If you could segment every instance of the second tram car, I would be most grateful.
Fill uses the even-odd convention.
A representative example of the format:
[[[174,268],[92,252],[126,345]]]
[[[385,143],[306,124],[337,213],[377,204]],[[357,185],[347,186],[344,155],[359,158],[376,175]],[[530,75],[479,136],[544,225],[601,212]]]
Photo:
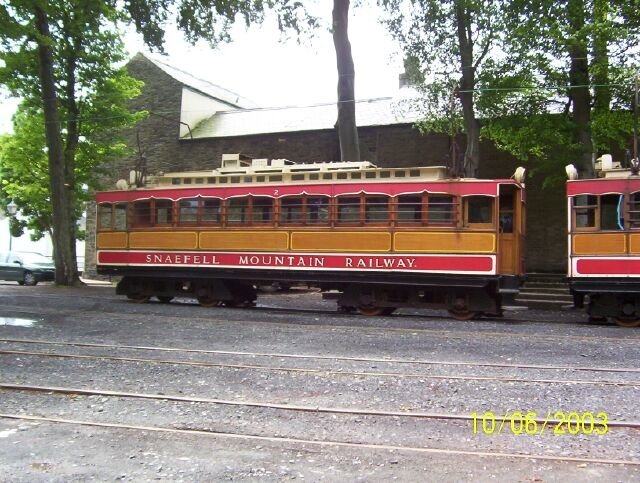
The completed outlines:
[[[604,155],[596,166],[600,178],[567,181],[568,219],[568,282],[577,306],[582,306],[586,298],[588,314],[593,317],[611,317],[620,325],[630,327],[640,326],[640,176],[629,169],[621,168],[618,163],[613,163],[609,155]],[[570,178],[575,177],[575,171],[571,165],[566,168]]]
[[[249,159],[239,155],[224,155],[221,168],[207,171],[170,173],[150,178],[145,186],[97,193],[97,273],[122,276],[116,292],[141,303],[154,296],[164,303],[177,296],[195,297],[203,306],[250,304],[257,298],[256,285],[277,281],[286,284],[305,283],[336,295],[339,307],[368,315],[389,314],[401,306],[445,306],[456,319],[468,319],[480,313],[500,314],[504,294],[515,295],[523,275],[525,199],[522,168],[510,179],[485,180],[452,178],[445,167],[379,168],[367,162],[343,162],[296,164],[286,160]]]

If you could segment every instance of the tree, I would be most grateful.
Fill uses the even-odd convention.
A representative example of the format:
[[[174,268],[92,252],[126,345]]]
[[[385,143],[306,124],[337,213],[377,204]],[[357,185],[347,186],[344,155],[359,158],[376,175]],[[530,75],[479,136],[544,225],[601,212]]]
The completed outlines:
[[[426,121],[423,125],[423,129],[430,129],[437,124],[442,127],[442,119],[449,119],[447,131],[454,135],[457,129],[451,129],[457,125],[463,126],[467,141],[461,173],[468,176],[477,176],[480,160],[479,142],[480,138],[480,126],[476,111],[479,83],[485,62],[499,40],[500,8],[501,2],[491,0],[378,0],[388,13],[387,23],[392,33],[401,43],[408,63],[410,77],[424,96]],[[451,98],[457,98],[458,104],[452,104]]]
[[[16,138],[3,148],[3,190],[6,196],[16,196],[22,212],[32,216],[36,232],[50,231],[52,237],[57,284],[69,285],[78,282],[75,242],[77,234],[76,222],[80,200],[80,187],[84,179],[78,176],[77,157],[80,143],[96,143],[96,136],[103,136],[113,127],[127,125],[132,119],[123,107],[128,95],[134,95],[137,83],[112,66],[123,60],[123,51],[119,37],[112,27],[121,16],[107,4],[96,2],[81,6],[75,2],[47,2],[24,0],[0,7],[0,25],[2,29],[0,57],[5,65],[0,70],[0,82],[23,99],[20,113],[16,118]],[[40,163],[45,152],[47,164],[46,176],[40,178],[49,182],[46,198],[49,209],[44,211],[35,205],[29,206],[34,200],[22,186],[22,177],[29,174],[19,164]],[[110,116],[115,122],[100,120],[101,128],[96,130],[96,122],[82,117],[101,114]],[[90,173],[102,158],[94,156],[82,169]],[[39,124],[43,135],[37,137],[35,123]],[[30,152],[18,152],[27,144]],[[32,179],[38,187],[42,184]]]
[[[93,91],[94,83],[109,76],[120,51],[112,48],[120,41],[116,31],[118,22],[131,20],[142,33],[147,44],[161,50],[165,23],[172,8],[177,10],[177,23],[191,41],[201,37],[213,43],[228,38],[228,29],[238,17],[248,24],[261,21],[266,7],[275,12],[281,27],[298,29],[304,20],[311,25],[315,20],[306,15],[300,3],[285,0],[266,3],[260,0],[237,2],[218,1],[213,3],[196,0],[133,0],[123,3],[110,0],[87,2],[32,0],[10,0],[0,5],[0,58],[6,63],[0,70],[0,82],[8,87],[13,93],[26,99],[29,105],[42,112],[48,159],[49,192],[52,209],[52,235],[57,284],[71,285],[78,281],[77,265],[75,253],[76,160],[76,154],[81,135],[82,97]]]
[[[360,161],[360,153],[355,110],[355,71],[348,34],[349,0],[334,0],[332,30],[337,62],[338,80],[338,118],[337,122],[341,156],[342,161]]]
[[[589,177],[593,174],[592,160],[595,153],[624,145],[629,139],[632,125],[630,111],[632,68],[637,64],[640,39],[637,35],[639,13],[627,2],[616,0],[544,0],[537,2],[512,0],[504,10],[508,36],[505,43],[508,47],[510,79],[515,80],[514,72],[520,72],[520,78],[511,84],[511,88],[486,99],[498,106],[510,106],[510,110],[494,111],[496,116],[485,133],[504,146],[509,146],[523,157],[530,153],[540,159],[558,158],[562,162],[574,162],[582,176]],[[552,134],[544,122],[552,117],[557,130]],[[531,123],[538,125],[540,129],[531,129]],[[526,87],[516,92],[513,87]]]

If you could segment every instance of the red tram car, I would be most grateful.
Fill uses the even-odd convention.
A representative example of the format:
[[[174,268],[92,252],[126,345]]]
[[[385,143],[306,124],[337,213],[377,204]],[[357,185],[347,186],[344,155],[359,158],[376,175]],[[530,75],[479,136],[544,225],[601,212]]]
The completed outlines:
[[[144,188],[128,188],[126,182],[119,182],[120,190],[97,193],[97,272],[122,277],[116,292],[141,303],[154,296],[164,303],[177,296],[195,297],[203,306],[249,304],[257,299],[256,286],[275,281],[288,284],[304,283],[335,294],[342,309],[355,309],[366,315],[387,314],[402,306],[445,306],[457,319],[468,319],[480,313],[500,314],[504,294],[516,294],[524,272],[523,259],[525,200],[521,168],[516,179],[487,180],[450,178],[445,167],[379,168],[367,162],[347,162],[296,164],[286,160],[248,159],[239,155],[224,155],[221,169],[167,174],[150,178]]]
[[[567,183],[568,213],[568,282],[577,306],[582,306],[585,298],[587,299],[587,311],[591,317],[611,317],[620,325],[630,327],[640,326],[640,176],[612,161],[610,156],[604,155],[595,167],[601,177],[594,179],[576,180],[575,170],[571,165],[566,168],[570,179]]]

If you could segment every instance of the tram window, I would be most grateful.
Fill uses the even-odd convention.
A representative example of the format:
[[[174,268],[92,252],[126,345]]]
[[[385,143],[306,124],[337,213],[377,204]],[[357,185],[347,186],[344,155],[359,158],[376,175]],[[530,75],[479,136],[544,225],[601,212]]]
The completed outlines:
[[[354,172],[350,174],[351,179],[361,179],[362,175],[362,173],[358,172]]]
[[[303,174],[292,174],[291,176],[291,180],[294,181],[304,181],[305,177],[305,175]]]
[[[155,225],[167,225],[173,223],[173,202],[169,200],[155,200]]]
[[[98,207],[98,227],[102,229],[112,229],[112,225],[113,205],[109,204],[99,204]]]
[[[404,195],[398,196],[397,203],[397,219],[398,223],[420,223],[422,216],[422,197],[418,195]]]
[[[227,211],[227,224],[243,224],[247,223],[248,219],[248,199],[244,198],[234,199],[228,200]]]
[[[263,223],[271,223],[273,220],[273,199],[266,197],[256,197],[252,199],[251,221],[258,224]]]
[[[183,180],[183,184],[187,185],[188,184],[192,184],[192,179],[190,178],[184,178]]]
[[[133,215],[132,226],[151,226],[151,201],[139,201],[133,203]]]
[[[280,223],[286,224],[295,223],[302,223],[303,198],[283,198],[280,202]]]
[[[445,195],[430,195],[428,198],[428,222],[432,224],[454,224],[456,211],[455,199],[453,196]]]
[[[179,178],[173,178],[171,179],[172,185],[179,185],[181,183],[181,179]]]
[[[308,224],[325,224],[329,222],[329,202],[327,197],[314,197],[306,199],[306,205],[305,222]]]
[[[336,179],[341,180],[346,180],[348,177],[348,173],[338,172],[340,173],[337,173]]]
[[[597,196],[593,195],[578,195],[574,197],[574,219],[576,228],[596,228],[596,212],[598,203]]]
[[[365,172],[365,178],[369,179],[373,179],[376,178],[376,172],[374,171],[369,171]]]
[[[337,223],[359,223],[360,219],[360,198],[356,197],[342,197],[338,199],[338,216]]]
[[[221,208],[221,201],[217,199],[203,199],[202,202],[202,207],[201,224],[220,224]]]
[[[410,170],[409,172],[409,176],[412,177],[419,177],[420,175],[420,170]]]
[[[406,176],[406,172],[404,170],[394,171],[394,177],[399,178],[404,177]]]
[[[390,178],[391,176],[391,172],[389,171],[381,171],[380,174],[380,178]]]
[[[466,203],[466,224],[493,224],[493,206],[494,198],[487,196],[470,196],[465,199]]]
[[[312,173],[309,175],[309,179],[312,180],[319,180],[319,173]]]
[[[127,226],[126,219],[127,221],[127,207],[124,203],[115,205],[114,221],[113,228],[117,230],[126,230]]]
[[[332,180],[333,178],[333,173],[323,173],[322,178],[324,180]]]
[[[199,199],[189,199],[187,200],[179,200],[179,215],[178,224],[197,224],[198,220],[198,215]]]
[[[633,193],[630,195],[629,206],[629,224],[631,229],[640,229],[640,192],[638,193]]]
[[[609,194],[600,196],[600,230],[620,230],[624,229],[624,222],[622,216],[622,202],[623,196],[620,194]]]
[[[365,197],[365,223],[378,223],[387,222],[389,218],[388,199],[387,197]]]

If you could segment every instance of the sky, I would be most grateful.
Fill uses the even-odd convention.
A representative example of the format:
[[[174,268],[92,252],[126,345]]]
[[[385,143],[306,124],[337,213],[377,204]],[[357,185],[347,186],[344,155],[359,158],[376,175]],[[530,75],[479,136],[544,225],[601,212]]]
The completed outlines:
[[[329,31],[332,2],[321,0],[313,5],[315,15],[322,16],[322,25],[311,39],[306,39],[300,44],[294,39],[283,39],[274,22],[267,21],[262,25],[249,27],[235,26],[232,31],[232,42],[218,46],[215,50],[205,44],[191,46],[183,40],[182,34],[173,30],[166,31],[166,55],[152,54],[158,59],[195,76],[235,92],[251,100],[260,107],[291,106],[305,106],[320,103],[330,103],[336,100],[337,78],[335,54],[332,37]],[[351,7],[349,23],[349,33],[356,74],[356,98],[363,99],[395,96],[398,92],[398,76],[403,70],[402,56],[396,43],[378,19],[380,12],[377,7]],[[0,94],[0,133],[11,131],[10,118],[18,102]],[[130,31],[125,35],[125,46],[131,57],[139,51],[148,52],[137,34]]]

